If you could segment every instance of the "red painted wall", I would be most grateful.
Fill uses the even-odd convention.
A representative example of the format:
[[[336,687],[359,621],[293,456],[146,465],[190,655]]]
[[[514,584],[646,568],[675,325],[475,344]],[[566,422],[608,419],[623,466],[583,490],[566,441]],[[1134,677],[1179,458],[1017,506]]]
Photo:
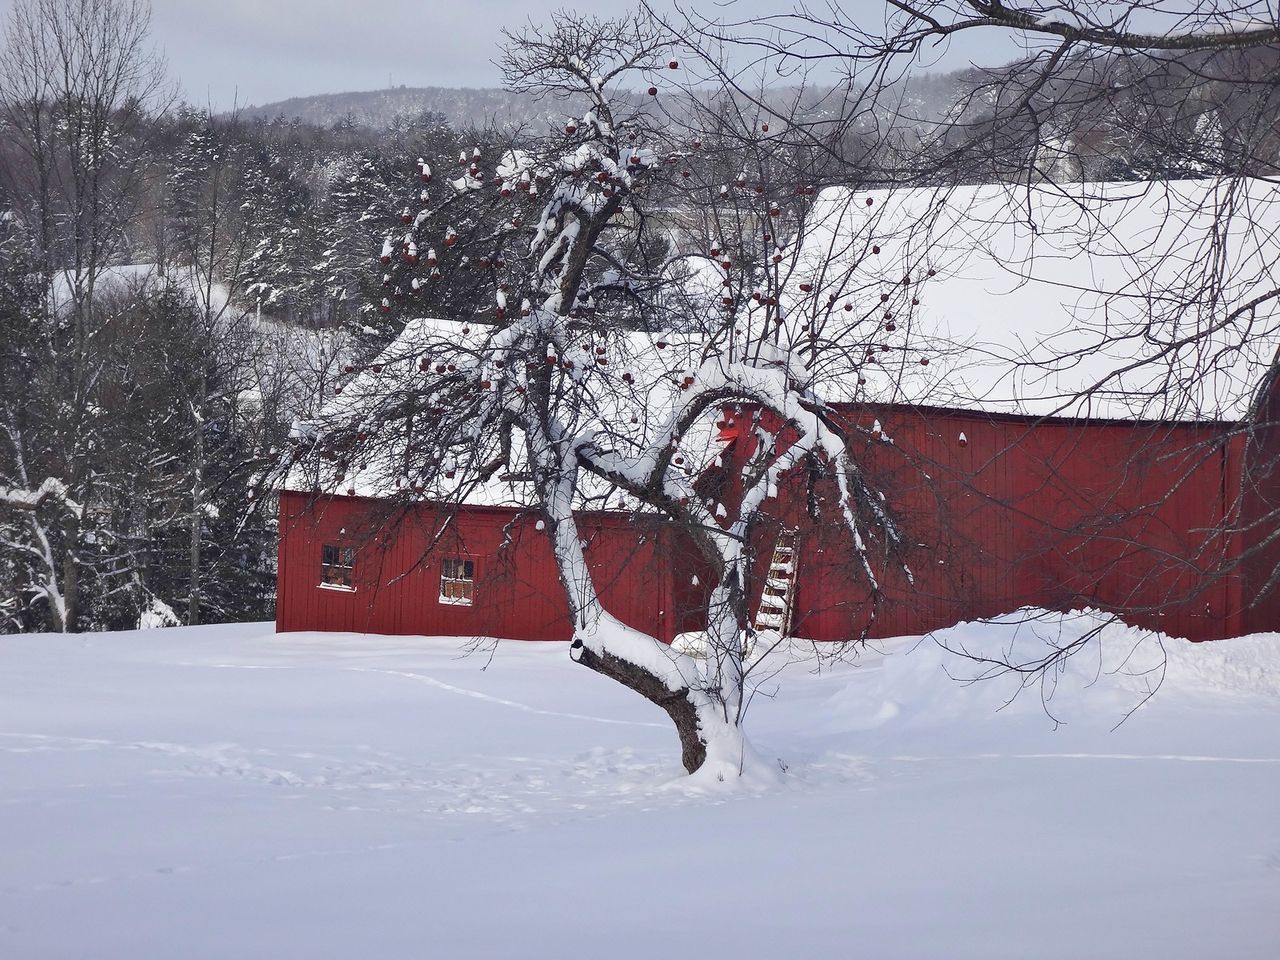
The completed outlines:
[[[1261,391],[1252,426],[1245,433],[1242,470],[1243,478],[1242,494],[1244,523],[1235,544],[1240,566],[1238,578],[1244,615],[1242,632],[1280,631],[1280,586],[1276,582],[1280,577],[1280,374],[1274,374]]]
[[[449,514],[425,504],[402,510],[370,499],[281,493],[277,630],[328,630],[425,635],[488,636],[536,640],[564,640],[572,636],[567,606],[546,535],[536,529],[536,516],[505,508],[466,508]],[[603,602],[615,616],[666,641],[696,625],[696,613],[686,594],[695,561],[691,547],[668,526],[641,524],[638,530],[624,515],[596,514],[579,518],[587,559]],[[355,591],[321,588],[321,548],[326,543],[355,545]],[[451,556],[475,562],[475,597],[471,606],[439,602],[443,560]]]
[[[1065,610],[1089,606],[1122,612],[1127,621],[1192,639],[1215,639],[1265,627],[1241,599],[1245,568],[1232,562],[1240,547],[1225,527],[1235,527],[1240,505],[1242,438],[1234,425],[1047,420],[890,405],[849,413],[847,423],[869,430],[878,418],[890,442],[866,439],[857,457],[875,487],[883,492],[909,543],[905,558],[915,579],[912,584],[891,564],[877,563],[885,598],[871,623],[867,583],[851,560],[849,536],[837,525],[814,522],[807,514],[799,476],[771,510],[776,523],[800,530],[802,542],[793,632],[819,640],[911,634],[1033,605]],[[824,504],[835,502],[834,484],[827,480],[816,487]],[[750,441],[739,455],[750,456]]]
[[[1256,429],[1250,441],[1236,425],[1046,420],[904,406],[848,408],[847,424],[868,427],[878,418],[891,442],[865,439],[857,457],[906,534],[913,584],[891,565],[877,563],[885,599],[870,623],[867,584],[852,561],[846,532],[837,524],[813,521],[807,514],[803,472],[783,485],[760,530],[760,563],[753,588],[758,591],[772,536],[784,525],[801,535],[793,634],[819,640],[914,634],[1031,605],[1068,610],[1087,605],[1120,611],[1128,621],[1199,641],[1280,627],[1280,589],[1258,600],[1280,560],[1280,541],[1270,542],[1280,504],[1280,429]],[[281,494],[278,628],[566,640],[571,628],[550,548],[533,515],[502,508],[464,508],[450,518],[426,504],[399,511],[376,501]],[[592,514],[579,518],[588,558],[607,609],[625,622],[665,639],[700,626],[708,579],[690,543],[652,520],[637,527],[624,515]],[[357,589],[350,593],[319,588],[321,545],[336,542],[357,544]],[[476,602],[470,607],[439,604],[441,562],[452,555],[476,562]],[[746,431],[725,465],[729,485],[753,441]],[[820,504],[833,505],[835,487],[829,479],[817,483]],[[1259,519],[1240,533],[1240,517]],[[1280,420],[1280,397],[1267,399]]]

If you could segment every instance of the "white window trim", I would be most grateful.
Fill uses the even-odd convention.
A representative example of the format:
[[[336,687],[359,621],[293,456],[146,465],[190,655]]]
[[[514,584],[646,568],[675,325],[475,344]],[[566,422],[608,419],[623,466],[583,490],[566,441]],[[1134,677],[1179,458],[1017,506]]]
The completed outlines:
[[[332,544],[324,543],[322,547],[321,570],[321,581],[316,585],[323,589],[347,592],[355,592],[354,576],[355,558],[355,552],[352,546],[345,544]],[[323,579],[329,569],[343,570],[347,571],[347,577],[353,581],[351,584],[333,583]],[[349,554],[351,559],[349,565],[340,562],[325,564],[323,551],[331,547],[336,551],[339,560]]]
[[[474,606],[475,576],[475,562],[473,558],[465,557],[450,557],[445,559],[441,572],[438,601],[441,605],[468,606]],[[456,577],[446,577],[443,570],[452,562],[457,562],[464,570],[467,564],[472,564],[472,575],[471,579]],[[447,584],[468,584],[473,597],[450,597],[445,595],[445,588]]]

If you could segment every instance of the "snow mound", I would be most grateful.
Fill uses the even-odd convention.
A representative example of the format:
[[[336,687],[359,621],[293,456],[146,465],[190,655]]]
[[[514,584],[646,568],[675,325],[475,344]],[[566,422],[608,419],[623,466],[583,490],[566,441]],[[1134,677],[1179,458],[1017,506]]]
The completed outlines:
[[[1091,609],[1067,614],[1028,607],[988,622],[965,622],[923,638],[900,638],[876,642],[850,662],[822,667],[834,689],[822,702],[823,723],[832,730],[914,727],[989,721],[998,714],[1023,717],[1039,713],[1050,726],[1065,722],[1111,728],[1148,704],[1161,708],[1236,701],[1280,702],[1280,634],[1263,634],[1212,643],[1194,643],[1129,626]],[[812,664],[814,646],[795,644],[773,656],[789,662],[787,670]],[[1031,665],[1049,663],[1045,671],[1024,673],[1004,669],[1006,663]]]
[[[1067,614],[1026,607],[988,623],[963,623],[933,635],[937,645],[945,651],[965,651],[982,657],[1034,664],[1060,650],[1079,650],[1049,672],[1044,683],[1075,696],[1089,696],[1091,690],[1122,695],[1134,692],[1145,695],[1158,689],[1179,698],[1224,694],[1280,699],[1280,634],[1264,634],[1213,643],[1194,643],[1125,624],[1105,614],[1089,609]],[[958,679],[982,678],[992,673],[976,663],[969,668],[943,660]]]
[[[180,626],[182,621],[171,607],[158,597],[152,597],[151,601],[141,613],[138,622],[138,629],[153,629]]]
[[[1280,701],[1280,633],[1268,633],[1210,643],[1196,644],[1180,640],[1171,641],[1165,646],[1169,654],[1165,683],[1176,690],[1233,697],[1262,698]]]

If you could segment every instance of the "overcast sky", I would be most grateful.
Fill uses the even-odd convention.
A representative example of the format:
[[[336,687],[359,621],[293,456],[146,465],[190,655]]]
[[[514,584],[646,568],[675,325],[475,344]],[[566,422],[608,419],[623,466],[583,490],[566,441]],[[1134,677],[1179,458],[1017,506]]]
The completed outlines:
[[[310,94],[377,89],[390,85],[427,86],[498,86],[502,80],[493,64],[502,26],[518,26],[561,6],[602,15],[618,14],[635,6],[622,0],[562,0],[544,5],[514,0],[153,0],[152,37],[167,56],[170,74],[181,81],[184,97],[195,104],[227,109],[235,102],[252,106]],[[685,0],[685,5],[736,20],[789,10],[795,0]],[[841,0],[845,14],[883,18],[884,0]],[[945,66],[959,66],[968,58],[952,55]],[[13,0],[0,0],[0,10],[7,12]]]

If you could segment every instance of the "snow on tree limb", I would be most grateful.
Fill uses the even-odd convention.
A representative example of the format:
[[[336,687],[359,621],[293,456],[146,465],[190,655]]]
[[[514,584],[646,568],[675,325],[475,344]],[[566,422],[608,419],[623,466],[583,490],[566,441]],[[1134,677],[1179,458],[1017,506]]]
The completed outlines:
[[[48,500],[54,500],[60,503],[63,508],[74,514],[82,513],[82,507],[70,497],[68,489],[64,483],[56,478],[48,477],[36,489],[25,489],[0,487],[0,505],[8,506],[16,509],[37,510]]]

